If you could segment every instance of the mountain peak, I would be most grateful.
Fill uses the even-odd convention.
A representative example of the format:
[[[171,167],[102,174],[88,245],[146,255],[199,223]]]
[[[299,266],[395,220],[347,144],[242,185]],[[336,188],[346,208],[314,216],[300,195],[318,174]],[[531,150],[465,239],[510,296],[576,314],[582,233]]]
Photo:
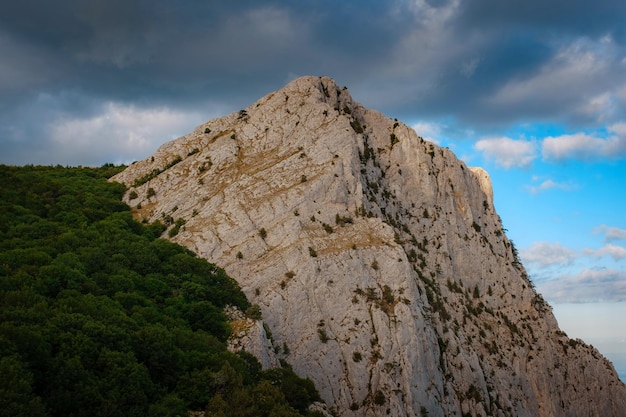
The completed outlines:
[[[238,112],[206,122],[187,135],[163,145],[153,156],[134,164],[113,178],[130,186],[125,198],[139,219],[165,222],[169,228],[165,235],[220,266],[237,280],[252,303],[258,304],[273,336],[274,353],[289,363],[298,374],[313,379],[325,402],[343,416],[446,416],[451,415],[538,416],[619,416],[626,407],[626,388],[608,361],[584,343],[570,340],[559,329],[548,304],[537,294],[503,229],[493,204],[493,194],[488,174],[480,168],[469,168],[450,151],[420,138],[413,129],[374,110],[365,109],[328,77],[301,77]]]
[[[350,102],[353,101],[348,91],[347,87],[340,88],[332,78],[325,76],[301,76],[291,81],[278,91],[288,95],[291,93],[297,95],[311,95],[316,96],[317,99],[324,101],[332,105],[337,104],[338,100],[337,99],[342,96]],[[317,95],[313,95],[313,91],[317,91]]]

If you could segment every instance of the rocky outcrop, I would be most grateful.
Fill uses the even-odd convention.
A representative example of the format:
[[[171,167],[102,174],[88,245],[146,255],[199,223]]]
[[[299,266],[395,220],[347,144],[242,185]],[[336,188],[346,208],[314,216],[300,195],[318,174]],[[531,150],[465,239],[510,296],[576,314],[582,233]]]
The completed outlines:
[[[483,169],[469,168],[452,153],[420,138],[412,129],[375,111],[363,108],[329,78],[304,77],[265,97],[243,110],[205,123],[186,136],[163,145],[152,157],[134,164],[113,178],[131,187],[125,197],[138,218],[170,224],[166,235],[220,266],[239,282],[249,299],[260,306],[280,358],[290,363],[299,375],[313,379],[325,402],[343,416],[622,416],[626,407],[626,389],[611,365],[595,349],[578,340],[572,340],[560,331],[547,303],[536,293],[495,211],[489,177]]]
[[[227,342],[227,347],[229,351],[234,352],[245,351],[255,356],[259,361],[263,369],[267,369],[280,367],[280,362],[275,352],[272,340],[266,329],[262,320],[255,319],[248,317],[242,312],[235,308],[230,306],[226,308],[226,313],[229,318],[229,322],[231,329],[231,334]]]

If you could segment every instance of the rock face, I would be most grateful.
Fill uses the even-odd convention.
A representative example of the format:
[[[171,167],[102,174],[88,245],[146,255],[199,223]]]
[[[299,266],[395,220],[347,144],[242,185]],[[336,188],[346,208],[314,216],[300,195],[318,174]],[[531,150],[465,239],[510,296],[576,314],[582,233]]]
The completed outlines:
[[[152,157],[134,164],[114,178],[131,187],[125,198],[139,219],[171,223],[167,236],[220,266],[239,282],[251,302],[259,305],[279,357],[290,363],[299,375],[313,379],[324,401],[341,416],[623,416],[626,409],[626,389],[611,365],[596,349],[561,333],[548,304],[536,293],[494,209],[489,175],[481,168],[468,168],[449,151],[421,139],[411,128],[355,103],[347,91],[325,77],[304,77],[265,97],[245,109],[201,125],[192,133],[163,145]]]

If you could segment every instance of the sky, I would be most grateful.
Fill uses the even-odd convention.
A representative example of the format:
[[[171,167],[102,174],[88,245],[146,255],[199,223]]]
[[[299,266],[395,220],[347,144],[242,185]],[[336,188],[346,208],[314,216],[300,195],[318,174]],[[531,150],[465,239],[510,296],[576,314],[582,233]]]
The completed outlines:
[[[569,336],[594,344],[611,360],[626,381],[626,186],[626,2],[622,0],[491,0],[348,0],[250,1],[76,0],[0,2],[0,163],[15,165],[31,164],[92,165],[127,163],[148,157],[161,144],[189,132],[200,123],[238,110],[301,75],[328,75],[347,87],[355,100],[415,128],[419,135],[451,149],[470,166],[482,166],[491,174],[497,210],[537,288],[552,305],[558,320]]]

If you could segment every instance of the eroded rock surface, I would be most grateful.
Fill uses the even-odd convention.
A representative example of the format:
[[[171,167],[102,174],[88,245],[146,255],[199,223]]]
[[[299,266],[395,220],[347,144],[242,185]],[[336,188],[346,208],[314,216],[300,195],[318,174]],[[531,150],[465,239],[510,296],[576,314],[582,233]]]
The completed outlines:
[[[166,235],[226,270],[242,287],[249,299],[260,306],[279,357],[290,363],[299,375],[313,379],[325,402],[343,416],[623,416],[626,409],[626,389],[610,363],[593,348],[560,332],[549,305],[534,290],[496,213],[488,174],[480,168],[468,168],[450,152],[420,138],[411,128],[354,102],[347,90],[326,77],[303,77],[238,112],[205,123],[187,135],[162,146],[152,157],[134,164],[114,178],[131,187],[125,198],[139,219],[172,223]]]

